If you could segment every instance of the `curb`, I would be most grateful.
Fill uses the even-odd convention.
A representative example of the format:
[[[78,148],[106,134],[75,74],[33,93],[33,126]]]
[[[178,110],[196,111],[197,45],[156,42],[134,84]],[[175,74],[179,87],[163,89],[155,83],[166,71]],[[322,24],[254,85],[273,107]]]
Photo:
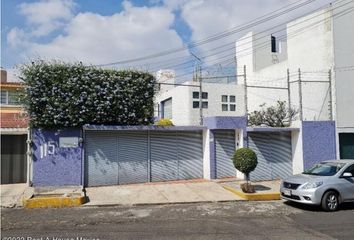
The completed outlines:
[[[182,202],[171,202],[151,203],[144,203],[124,204],[113,204],[115,203],[109,204],[100,204],[86,205],[84,204],[79,207],[81,207],[85,208],[96,207],[125,207],[130,206],[128,207],[149,206],[159,206],[178,205],[186,205],[190,204],[207,203],[220,203],[235,202],[239,202],[246,201],[243,199],[238,200],[234,199],[236,200],[226,200],[206,201],[202,201]]]
[[[35,197],[28,199],[24,199],[23,202],[23,207],[26,208],[30,209],[39,208],[55,208],[70,207],[79,206],[85,203],[86,201],[86,197],[82,196],[73,196],[69,197],[61,196],[40,196],[36,197],[35,195]]]
[[[261,193],[245,193],[234,188],[226,186],[223,186],[223,188],[244,199],[250,201],[261,201],[276,200],[281,200],[280,193],[275,192]]]

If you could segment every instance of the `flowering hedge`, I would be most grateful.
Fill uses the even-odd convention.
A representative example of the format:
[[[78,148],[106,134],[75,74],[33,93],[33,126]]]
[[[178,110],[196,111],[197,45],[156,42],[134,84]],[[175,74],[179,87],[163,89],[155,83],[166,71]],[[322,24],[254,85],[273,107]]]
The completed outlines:
[[[153,101],[155,93],[155,79],[151,74],[144,72],[130,70],[118,71],[85,66],[79,63],[70,64],[59,62],[50,62],[38,61],[31,64],[22,65],[20,68],[21,78],[26,85],[22,100],[24,105],[30,116],[30,125],[33,127],[52,128],[65,127],[77,127],[86,124],[145,125],[153,123]]]

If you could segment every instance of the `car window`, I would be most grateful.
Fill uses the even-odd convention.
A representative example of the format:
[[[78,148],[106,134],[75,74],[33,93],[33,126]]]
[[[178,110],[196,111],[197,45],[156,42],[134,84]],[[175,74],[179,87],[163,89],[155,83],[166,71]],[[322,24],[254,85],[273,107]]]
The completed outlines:
[[[332,176],[336,174],[345,164],[341,163],[325,162],[323,163],[317,164],[313,167],[303,172],[303,174],[315,175],[322,176]]]
[[[354,177],[354,164],[353,164],[347,168],[344,172],[348,172],[352,174]]]

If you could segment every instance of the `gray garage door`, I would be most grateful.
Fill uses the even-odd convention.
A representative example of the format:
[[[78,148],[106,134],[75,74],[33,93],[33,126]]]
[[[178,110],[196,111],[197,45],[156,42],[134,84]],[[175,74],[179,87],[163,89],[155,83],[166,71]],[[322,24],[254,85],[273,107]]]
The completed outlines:
[[[214,136],[216,156],[216,178],[236,177],[236,172],[235,168],[231,159],[235,151],[235,131],[233,130],[218,130],[214,132]]]
[[[156,131],[150,133],[151,151],[151,181],[162,181],[186,179],[202,178],[203,174],[203,158],[202,131]]]
[[[116,132],[94,131],[86,131],[85,150],[86,161],[85,168],[85,180],[86,186],[113,185],[117,184],[138,183],[153,181],[164,181],[184,179],[202,178],[203,155],[202,136],[202,131],[152,131],[149,133],[146,131],[122,131]]]
[[[250,174],[251,180],[255,181],[260,180],[264,180],[281,179],[286,177],[292,175],[292,154],[291,137],[291,133],[289,132],[273,133],[275,132],[269,133],[259,132],[257,133],[248,133],[249,147],[255,151],[257,155],[258,159],[258,164],[256,169]]]
[[[148,182],[148,140],[146,131],[129,131],[116,133],[108,132],[102,132],[90,131],[86,133],[86,177],[85,177],[87,186],[112,185],[119,184]]]

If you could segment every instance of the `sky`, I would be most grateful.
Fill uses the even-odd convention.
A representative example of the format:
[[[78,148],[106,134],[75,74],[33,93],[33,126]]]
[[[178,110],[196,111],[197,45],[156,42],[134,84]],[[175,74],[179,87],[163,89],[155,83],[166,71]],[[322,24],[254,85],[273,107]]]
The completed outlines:
[[[138,58],[175,49],[185,49],[158,57],[120,64],[111,65],[108,67],[123,68],[135,68],[153,71],[162,68],[174,68],[181,72],[187,72],[193,70],[198,61],[191,53],[200,58],[205,66],[232,65],[233,56],[235,51],[234,43],[237,39],[251,30],[262,30],[272,26],[277,26],[329,3],[328,0],[178,0],[31,0],[27,1],[13,0],[1,0],[1,66],[11,73],[16,66],[38,59],[49,60],[53,59],[72,62],[80,61],[86,64],[98,65],[123,61]],[[295,5],[302,2],[310,2],[302,7],[269,21],[259,24],[253,28],[245,29],[210,42],[196,47],[190,47],[191,43],[202,40],[249,22],[254,19],[291,4]]]

